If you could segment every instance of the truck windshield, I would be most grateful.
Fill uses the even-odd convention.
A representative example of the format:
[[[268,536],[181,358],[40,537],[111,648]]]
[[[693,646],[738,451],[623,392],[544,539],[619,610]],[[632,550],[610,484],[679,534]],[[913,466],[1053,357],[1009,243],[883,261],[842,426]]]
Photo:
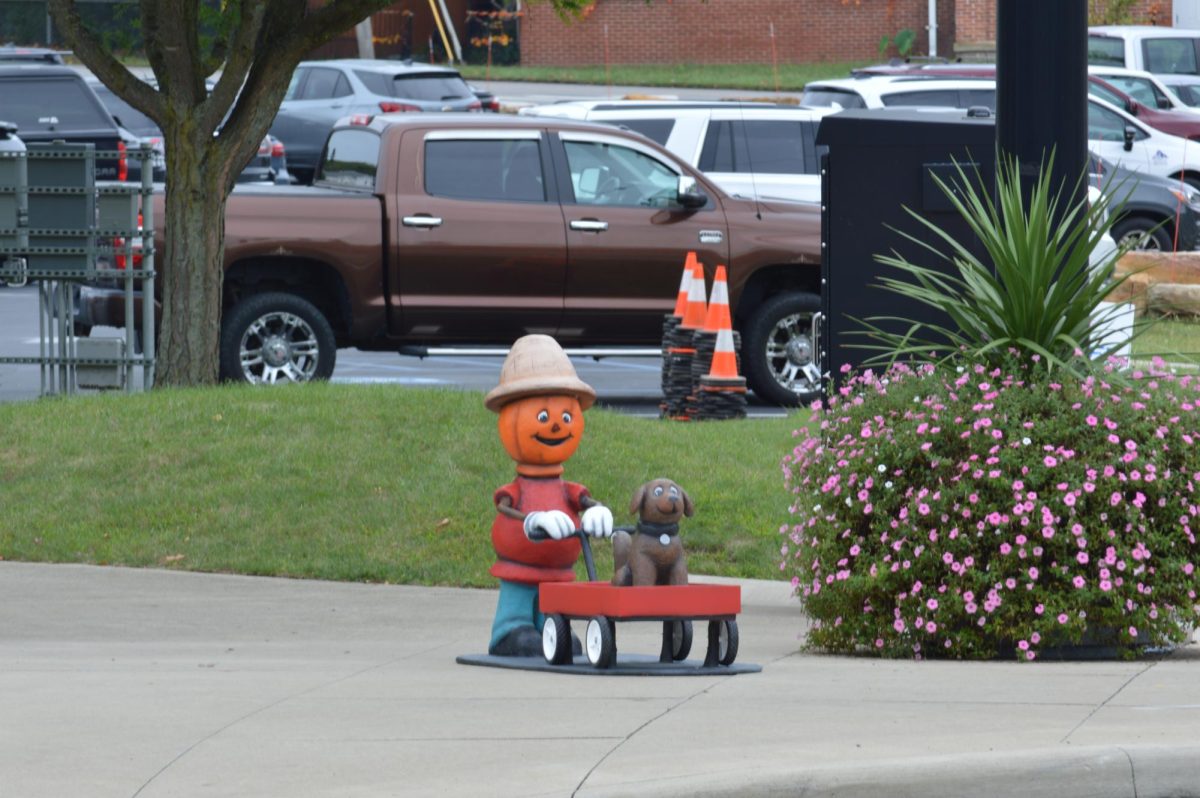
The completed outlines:
[[[116,130],[114,125],[80,80],[65,78],[43,78],[0,81],[0,105],[4,118],[18,126],[18,135],[25,132],[45,132],[75,130]]]

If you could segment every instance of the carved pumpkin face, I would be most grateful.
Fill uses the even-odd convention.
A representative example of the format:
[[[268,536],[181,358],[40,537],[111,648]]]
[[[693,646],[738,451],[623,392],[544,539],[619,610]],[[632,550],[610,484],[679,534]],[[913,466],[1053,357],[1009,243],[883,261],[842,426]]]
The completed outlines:
[[[537,466],[557,465],[566,461],[577,449],[584,430],[583,414],[578,399],[569,395],[530,396],[508,403],[499,410],[498,429],[501,440],[511,458],[519,464]]]

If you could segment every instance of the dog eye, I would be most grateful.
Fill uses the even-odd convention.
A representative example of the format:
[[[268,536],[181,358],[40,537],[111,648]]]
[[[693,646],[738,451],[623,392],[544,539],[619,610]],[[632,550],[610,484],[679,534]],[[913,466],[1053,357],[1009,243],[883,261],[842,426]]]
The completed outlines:
[[[661,486],[657,486],[653,492],[654,496],[658,497],[663,494],[663,489]]]
[[[677,488],[673,487],[672,486],[669,490],[669,492],[670,496],[674,497],[678,497],[679,493]]]
[[[543,423],[549,420],[549,413],[545,410],[543,410],[538,413],[537,418],[538,421]]]
[[[570,412],[562,412],[562,420],[564,424],[570,424],[572,421],[572,416]]]

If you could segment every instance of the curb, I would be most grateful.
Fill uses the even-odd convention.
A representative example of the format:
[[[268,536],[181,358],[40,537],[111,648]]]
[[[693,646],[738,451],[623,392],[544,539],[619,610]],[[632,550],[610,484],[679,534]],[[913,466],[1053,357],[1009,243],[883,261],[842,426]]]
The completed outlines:
[[[1153,746],[1130,746],[1058,747],[1053,749],[870,761],[857,766],[783,768],[775,770],[733,771],[580,789],[576,794],[582,798],[717,798],[740,796],[793,796],[809,798],[956,798],[963,796],[987,796],[991,798],[1200,798],[1200,746]]]

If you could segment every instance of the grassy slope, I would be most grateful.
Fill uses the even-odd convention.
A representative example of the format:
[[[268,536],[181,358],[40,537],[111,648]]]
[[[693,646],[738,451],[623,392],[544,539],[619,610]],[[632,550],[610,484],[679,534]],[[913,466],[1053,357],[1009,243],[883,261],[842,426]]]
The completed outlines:
[[[0,405],[0,556],[7,559],[170,566],[199,570],[425,584],[490,585],[492,490],[512,479],[513,467],[495,435],[495,417],[482,407],[480,394],[373,386],[316,385],[276,391],[236,387]],[[693,572],[772,578],[776,576],[777,530],[787,517],[788,498],[778,466],[795,428],[807,415],[769,421],[684,424],[638,419],[594,409],[587,412],[588,430],[578,454],[567,463],[566,478],[583,482],[626,524],[629,497],[640,482],[657,475],[672,476],[691,492],[699,511],[683,528]],[[603,572],[612,572],[608,544],[601,543],[597,557]]]

